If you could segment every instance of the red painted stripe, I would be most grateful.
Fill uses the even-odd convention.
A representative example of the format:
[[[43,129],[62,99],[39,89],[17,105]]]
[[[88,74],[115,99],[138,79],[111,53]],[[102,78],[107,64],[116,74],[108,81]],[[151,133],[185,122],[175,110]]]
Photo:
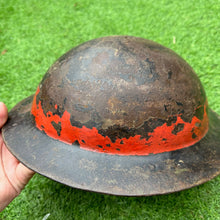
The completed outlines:
[[[36,101],[36,97],[40,90],[38,89],[33,100],[32,113],[35,117],[37,127],[45,132],[48,136],[68,144],[72,144],[76,141],[80,143],[80,148],[87,150],[103,153],[122,155],[146,155],[172,151],[190,146],[194,144],[204,137],[208,130],[208,118],[206,110],[206,105],[197,107],[199,108],[204,107],[204,116],[202,121],[195,116],[192,119],[191,123],[186,122],[181,119],[181,115],[177,115],[177,121],[169,126],[165,123],[161,126],[155,128],[153,132],[149,133],[150,137],[148,140],[144,139],[139,135],[128,138],[119,138],[113,143],[108,136],[105,137],[98,133],[98,130],[94,127],[90,129],[84,126],[80,128],[72,126],[70,120],[70,114],[66,110],[61,117],[57,115],[53,115],[49,110],[45,116],[41,104],[41,100],[37,105]],[[56,123],[61,123],[61,128],[60,137],[51,123],[53,121]],[[173,129],[180,123],[184,124],[183,130],[179,131],[176,135],[172,133]],[[193,132],[195,135],[194,139],[192,136]],[[57,105],[55,105],[55,109],[57,109]]]

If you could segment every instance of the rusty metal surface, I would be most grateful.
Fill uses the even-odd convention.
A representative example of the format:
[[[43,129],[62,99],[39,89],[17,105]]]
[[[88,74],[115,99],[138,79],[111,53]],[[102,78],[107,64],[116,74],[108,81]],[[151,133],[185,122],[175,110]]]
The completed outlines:
[[[174,52],[154,42],[140,38],[124,36],[115,36],[96,39],[85,43],[74,48],[57,60],[47,72],[39,85],[36,94],[19,103],[9,114],[9,121],[3,129],[3,136],[10,151],[24,164],[39,173],[64,184],[77,188],[110,194],[134,196],[161,194],[177,191],[201,184],[220,174],[220,118],[208,106],[205,92],[198,77],[190,66]]]
[[[40,91],[37,97],[37,103],[40,99],[42,103],[42,108],[45,114],[50,111],[54,114],[58,114],[62,115],[65,110],[72,116],[71,123],[78,126],[83,125],[89,128],[96,127],[103,134],[111,135],[114,140],[115,133],[121,137],[127,137],[131,135],[140,134],[144,137],[149,129],[153,130],[159,123],[164,122],[171,123],[176,119],[171,117],[183,112],[182,117],[186,122],[190,122],[196,113],[196,107],[205,103],[206,99],[204,90],[199,80],[191,67],[185,61],[172,51],[151,41],[139,38],[120,36],[114,37],[107,37],[87,42],[70,51],[56,62],[48,71],[40,85]],[[153,118],[160,119],[160,122],[152,123]],[[130,129],[128,133],[121,128]],[[60,106],[58,110],[53,107],[56,105]]]

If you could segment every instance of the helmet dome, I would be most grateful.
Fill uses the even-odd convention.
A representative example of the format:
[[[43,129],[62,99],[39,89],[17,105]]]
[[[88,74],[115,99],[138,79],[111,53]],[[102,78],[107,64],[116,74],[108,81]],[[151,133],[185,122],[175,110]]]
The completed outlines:
[[[113,36],[90,41],[71,50],[60,58],[48,71],[39,86],[33,102],[32,113],[34,115],[37,127],[51,137],[63,142],[79,146],[84,149],[104,153],[123,155],[147,155],[151,153],[160,153],[180,149],[191,145],[199,141],[206,133],[208,129],[208,119],[206,109],[207,103],[205,93],[199,79],[193,70],[184,60],[171,50],[151,41],[139,38],[124,36]]]

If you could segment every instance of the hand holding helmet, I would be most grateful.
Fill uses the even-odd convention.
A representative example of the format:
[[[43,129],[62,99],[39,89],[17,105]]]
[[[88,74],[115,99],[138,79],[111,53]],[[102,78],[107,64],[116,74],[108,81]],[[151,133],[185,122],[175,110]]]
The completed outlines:
[[[6,147],[4,142],[3,141],[1,133],[0,134],[0,211],[2,211],[15,197],[19,195],[21,191],[25,186],[31,177],[33,176],[34,172],[30,170],[27,168],[22,164],[10,153]],[[8,115],[6,106],[2,103],[0,101],[0,130],[6,121]]]

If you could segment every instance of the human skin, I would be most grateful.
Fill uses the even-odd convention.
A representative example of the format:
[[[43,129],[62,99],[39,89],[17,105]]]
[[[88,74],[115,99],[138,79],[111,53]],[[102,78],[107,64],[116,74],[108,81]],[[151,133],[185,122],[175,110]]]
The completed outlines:
[[[16,197],[20,194],[22,190],[34,174],[34,172],[26,167],[15,158],[7,149],[2,137],[1,130],[1,129],[7,120],[8,116],[8,111],[6,106],[4,103],[0,102],[0,212]]]

